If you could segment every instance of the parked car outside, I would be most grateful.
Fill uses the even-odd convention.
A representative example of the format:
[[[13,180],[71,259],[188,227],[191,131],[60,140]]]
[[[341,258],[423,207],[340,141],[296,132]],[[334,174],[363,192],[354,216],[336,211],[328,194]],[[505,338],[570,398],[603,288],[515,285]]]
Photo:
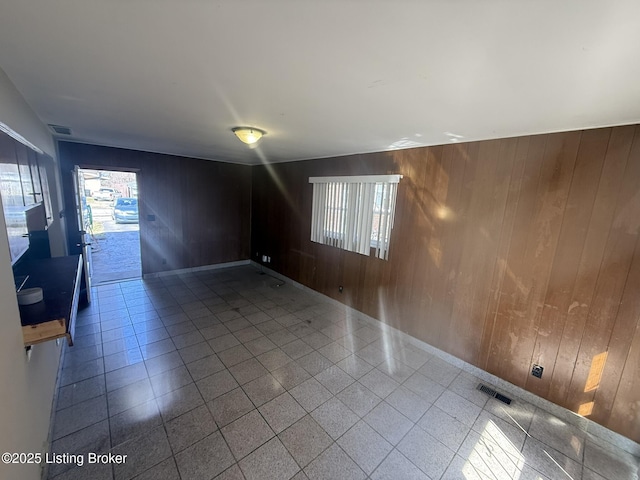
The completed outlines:
[[[112,201],[119,196],[117,191],[112,188],[101,188],[100,190],[94,193],[93,198],[98,201]]]
[[[138,198],[130,198],[124,197],[122,198],[118,198],[115,203],[112,216],[116,223],[139,223]]]

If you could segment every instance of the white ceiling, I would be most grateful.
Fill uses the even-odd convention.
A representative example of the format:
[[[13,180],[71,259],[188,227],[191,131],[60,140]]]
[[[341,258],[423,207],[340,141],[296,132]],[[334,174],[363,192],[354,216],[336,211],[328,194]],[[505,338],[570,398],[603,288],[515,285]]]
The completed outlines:
[[[251,164],[322,157],[436,144],[640,122],[640,2],[636,0],[387,0],[4,0],[0,5],[0,65],[43,122],[71,127],[75,141]],[[240,143],[230,131],[237,125],[259,126],[268,132],[255,150]]]

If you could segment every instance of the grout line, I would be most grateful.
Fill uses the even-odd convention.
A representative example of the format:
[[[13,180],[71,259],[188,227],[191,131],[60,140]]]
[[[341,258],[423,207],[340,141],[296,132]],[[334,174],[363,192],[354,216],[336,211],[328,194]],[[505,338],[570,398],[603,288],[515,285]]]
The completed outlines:
[[[547,456],[569,479],[574,480],[572,476],[552,457],[547,451],[543,449],[544,452]]]

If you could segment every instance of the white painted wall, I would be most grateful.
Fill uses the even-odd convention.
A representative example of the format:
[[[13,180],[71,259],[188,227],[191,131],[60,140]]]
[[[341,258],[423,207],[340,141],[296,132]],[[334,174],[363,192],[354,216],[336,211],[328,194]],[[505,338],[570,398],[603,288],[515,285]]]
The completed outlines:
[[[60,358],[60,349],[54,341],[33,346],[31,361],[27,361],[24,347],[10,258],[4,217],[0,214],[0,452],[44,452],[48,450],[47,441],[53,397]],[[55,145],[47,129],[32,111],[4,73],[0,69],[0,120],[50,155],[55,158]],[[40,478],[40,465],[6,465],[0,462],[0,479],[36,480]]]
[[[47,126],[42,123],[37,116],[29,106],[2,69],[0,67],[0,120],[53,158],[56,158],[56,154],[55,143]]]

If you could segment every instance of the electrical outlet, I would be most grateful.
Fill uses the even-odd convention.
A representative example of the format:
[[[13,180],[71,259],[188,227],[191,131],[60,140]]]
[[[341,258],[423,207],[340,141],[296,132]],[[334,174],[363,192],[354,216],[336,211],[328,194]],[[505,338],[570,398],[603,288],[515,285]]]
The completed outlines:
[[[343,287],[341,284],[338,288],[339,292],[342,293],[343,293]]]
[[[531,375],[538,378],[541,378],[543,373],[543,367],[539,365],[535,364],[534,364],[532,368]]]
[[[267,263],[271,263],[271,257],[269,256],[267,256]]]
[[[262,261],[263,263],[267,263],[267,258],[269,258],[265,255],[262,255]]]

